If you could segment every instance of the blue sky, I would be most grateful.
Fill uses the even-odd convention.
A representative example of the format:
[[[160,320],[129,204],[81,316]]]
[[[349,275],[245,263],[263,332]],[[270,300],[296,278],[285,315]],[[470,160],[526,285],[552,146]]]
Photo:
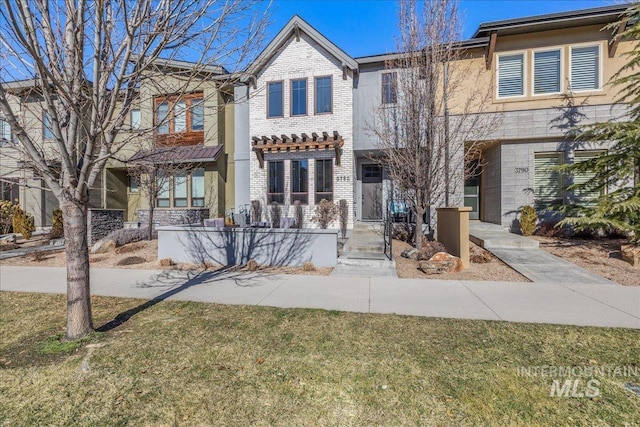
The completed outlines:
[[[295,13],[299,15],[350,55],[356,57],[395,51],[395,41],[397,13],[397,0],[274,0],[271,11],[271,24],[268,30],[268,43]],[[580,9],[605,6],[620,3],[610,0],[567,0],[563,1],[541,0],[460,0],[464,38],[470,38],[480,23],[485,22]]]

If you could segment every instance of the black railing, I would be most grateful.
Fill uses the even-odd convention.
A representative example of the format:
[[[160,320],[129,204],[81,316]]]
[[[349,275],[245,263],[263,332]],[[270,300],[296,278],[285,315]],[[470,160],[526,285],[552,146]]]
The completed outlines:
[[[389,260],[393,260],[392,244],[393,236],[393,216],[390,208],[390,204],[388,204],[384,221],[383,237],[384,239],[384,254]]]

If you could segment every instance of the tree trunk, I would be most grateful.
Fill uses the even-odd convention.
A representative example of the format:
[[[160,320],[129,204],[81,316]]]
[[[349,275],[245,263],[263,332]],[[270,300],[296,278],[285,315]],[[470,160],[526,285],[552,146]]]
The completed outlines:
[[[67,285],[67,326],[66,335],[67,339],[77,339],[84,336],[93,331],[90,295],[90,285],[87,218],[87,204],[79,204],[66,200],[61,206],[63,212],[65,241],[66,247]]]
[[[154,214],[154,210],[153,205],[150,205],[149,210],[148,219],[147,240],[152,240],[153,238],[153,228]]]
[[[421,206],[416,206],[416,219],[415,242],[415,246],[419,253],[422,247],[423,235],[422,229],[423,227],[423,217],[426,210]]]

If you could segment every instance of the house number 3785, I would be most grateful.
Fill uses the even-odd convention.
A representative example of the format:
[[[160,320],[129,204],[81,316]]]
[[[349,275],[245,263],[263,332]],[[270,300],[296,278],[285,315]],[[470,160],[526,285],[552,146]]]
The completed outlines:
[[[518,174],[527,173],[529,172],[529,168],[527,167],[515,167],[515,173]]]

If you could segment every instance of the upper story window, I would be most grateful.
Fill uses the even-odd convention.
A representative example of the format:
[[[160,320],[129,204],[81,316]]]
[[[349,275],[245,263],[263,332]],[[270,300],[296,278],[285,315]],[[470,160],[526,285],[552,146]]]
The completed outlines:
[[[268,107],[268,112],[267,116],[270,118],[279,117],[283,117],[283,81],[278,81],[276,82],[269,82],[268,85],[267,101]]]
[[[315,114],[332,113],[332,76],[325,76],[323,77],[315,77]]]
[[[307,115],[307,78],[304,79],[296,79],[291,81],[291,116],[302,115]]]
[[[11,142],[11,128],[8,122],[4,119],[0,119],[0,146],[5,144]]]
[[[501,98],[519,96],[524,96],[524,53],[518,53],[516,54],[498,55],[497,67],[498,91],[498,97]]]
[[[302,204],[308,204],[308,162],[307,158],[302,160],[291,160],[291,203],[298,201]]]
[[[131,129],[136,130],[140,128],[141,120],[141,116],[140,109],[131,109],[130,112],[130,117]]]
[[[600,89],[600,47],[596,45],[594,46],[585,46],[571,47],[570,62],[570,83],[572,91],[583,91]]]
[[[557,49],[545,51],[535,51],[533,54],[533,92],[535,95],[544,94],[553,94],[561,92],[561,51]]]
[[[268,178],[267,201],[269,203],[276,202],[280,204],[284,203],[284,161],[270,161],[268,164]]]
[[[390,73],[382,73],[382,100],[383,104],[393,104],[397,103],[397,72],[392,72]]]
[[[51,122],[51,118],[49,112],[45,110],[43,114],[43,139],[54,139],[55,137],[52,128]]]
[[[203,131],[203,99],[202,94],[192,94],[178,97],[168,98],[156,98],[156,110],[155,123],[157,127],[156,132],[161,135],[172,134],[199,132]],[[133,126],[133,116],[132,118],[132,128]]]

